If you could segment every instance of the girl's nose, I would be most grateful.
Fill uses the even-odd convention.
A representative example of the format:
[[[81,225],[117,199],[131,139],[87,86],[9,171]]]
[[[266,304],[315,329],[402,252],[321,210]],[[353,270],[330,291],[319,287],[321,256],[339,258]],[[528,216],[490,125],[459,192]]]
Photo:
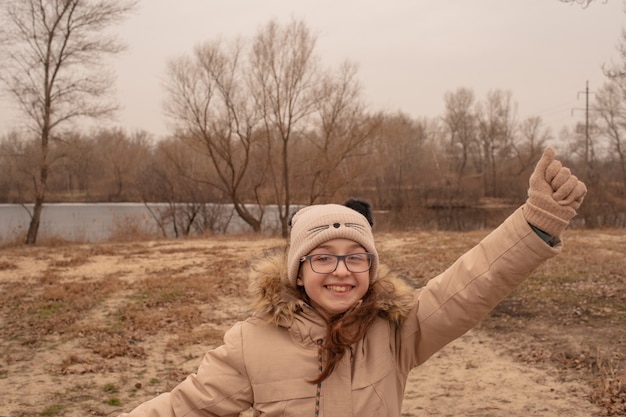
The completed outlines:
[[[347,267],[345,257],[344,259],[340,259],[336,268],[333,272],[334,275],[339,276],[346,276],[350,274],[351,273],[348,269]]]

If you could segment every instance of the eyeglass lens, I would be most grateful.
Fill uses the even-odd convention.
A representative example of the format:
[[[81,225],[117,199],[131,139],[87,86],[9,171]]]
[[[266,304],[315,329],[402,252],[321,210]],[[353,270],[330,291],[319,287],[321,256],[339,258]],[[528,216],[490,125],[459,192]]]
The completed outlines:
[[[344,260],[347,270],[354,273],[365,272],[369,270],[371,266],[371,254],[367,253],[354,253],[345,255],[321,254],[308,255],[304,258],[309,259],[312,270],[317,273],[331,273],[335,271],[338,266],[340,260]]]

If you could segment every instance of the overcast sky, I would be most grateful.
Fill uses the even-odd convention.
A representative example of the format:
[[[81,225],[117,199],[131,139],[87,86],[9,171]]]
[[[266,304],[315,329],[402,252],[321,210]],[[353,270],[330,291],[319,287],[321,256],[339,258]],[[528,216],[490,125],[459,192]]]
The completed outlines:
[[[347,59],[358,65],[358,77],[363,87],[363,98],[371,110],[402,111],[413,117],[434,117],[443,115],[443,96],[463,86],[472,89],[480,100],[492,89],[510,90],[517,105],[520,118],[537,115],[556,130],[584,118],[584,97],[585,84],[588,80],[591,93],[603,84],[602,64],[618,61],[617,45],[626,22],[623,0],[596,0],[586,9],[552,0],[185,0],[140,0],[138,9],[118,29],[129,49],[113,61],[117,74],[116,93],[122,109],[115,124],[129,131],[144,130],[158,136],[168,134],[162,110],[163,96],[162,82],[167,60],[192,51],[195,44],[218,38],[251,37],[272,18],[286,24],[293,18],[304,21],[318,37],[316,52],[325,65],[335,67]],[[2,102],[0,130],[3,134],[12,128],[16,120],[9,104]]]

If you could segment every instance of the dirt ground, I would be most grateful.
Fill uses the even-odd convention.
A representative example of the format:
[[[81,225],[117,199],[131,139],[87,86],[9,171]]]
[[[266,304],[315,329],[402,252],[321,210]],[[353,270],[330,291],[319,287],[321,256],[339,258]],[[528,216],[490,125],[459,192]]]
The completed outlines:
[[[195,370],[205,352],[219,344],[224,330],[247,314],[247,271],[251,263],[267,251],[283,246],[282,239],[250,237],[211,237],[206,239],[86,244],[49,243],[35,247],[5,247],[0,250],[0,416],[114,416],[168,390]],[[452,343],[410,374],[404,401],[403,416],[586,416],[625,415],[626,406],[626,290],[626,236],[624,231],[568,231],[564,253],[541,268],[477,328]],[[488,232],[453,233],[437,232],[381,234],[376,239],[382,259],[417,287],[439,272]]]

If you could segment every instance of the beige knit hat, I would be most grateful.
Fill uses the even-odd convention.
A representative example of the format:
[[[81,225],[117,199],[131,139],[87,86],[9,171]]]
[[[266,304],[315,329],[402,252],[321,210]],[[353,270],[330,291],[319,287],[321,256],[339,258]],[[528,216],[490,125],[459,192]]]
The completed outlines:
[[[333,239],[343,238],[359,243],[368,252],[374,254],[370,271],[370,283],[376,279],[378,266],[378,256],[369,220],[364,215],[352,208],[336,204],[326,204],[309,206],[299,210],[294,215],[291,222],[290,242],[287,261],[288,273],[288,278],[291,284],[295,287],[299,270],[301,258],[323,243]]]

